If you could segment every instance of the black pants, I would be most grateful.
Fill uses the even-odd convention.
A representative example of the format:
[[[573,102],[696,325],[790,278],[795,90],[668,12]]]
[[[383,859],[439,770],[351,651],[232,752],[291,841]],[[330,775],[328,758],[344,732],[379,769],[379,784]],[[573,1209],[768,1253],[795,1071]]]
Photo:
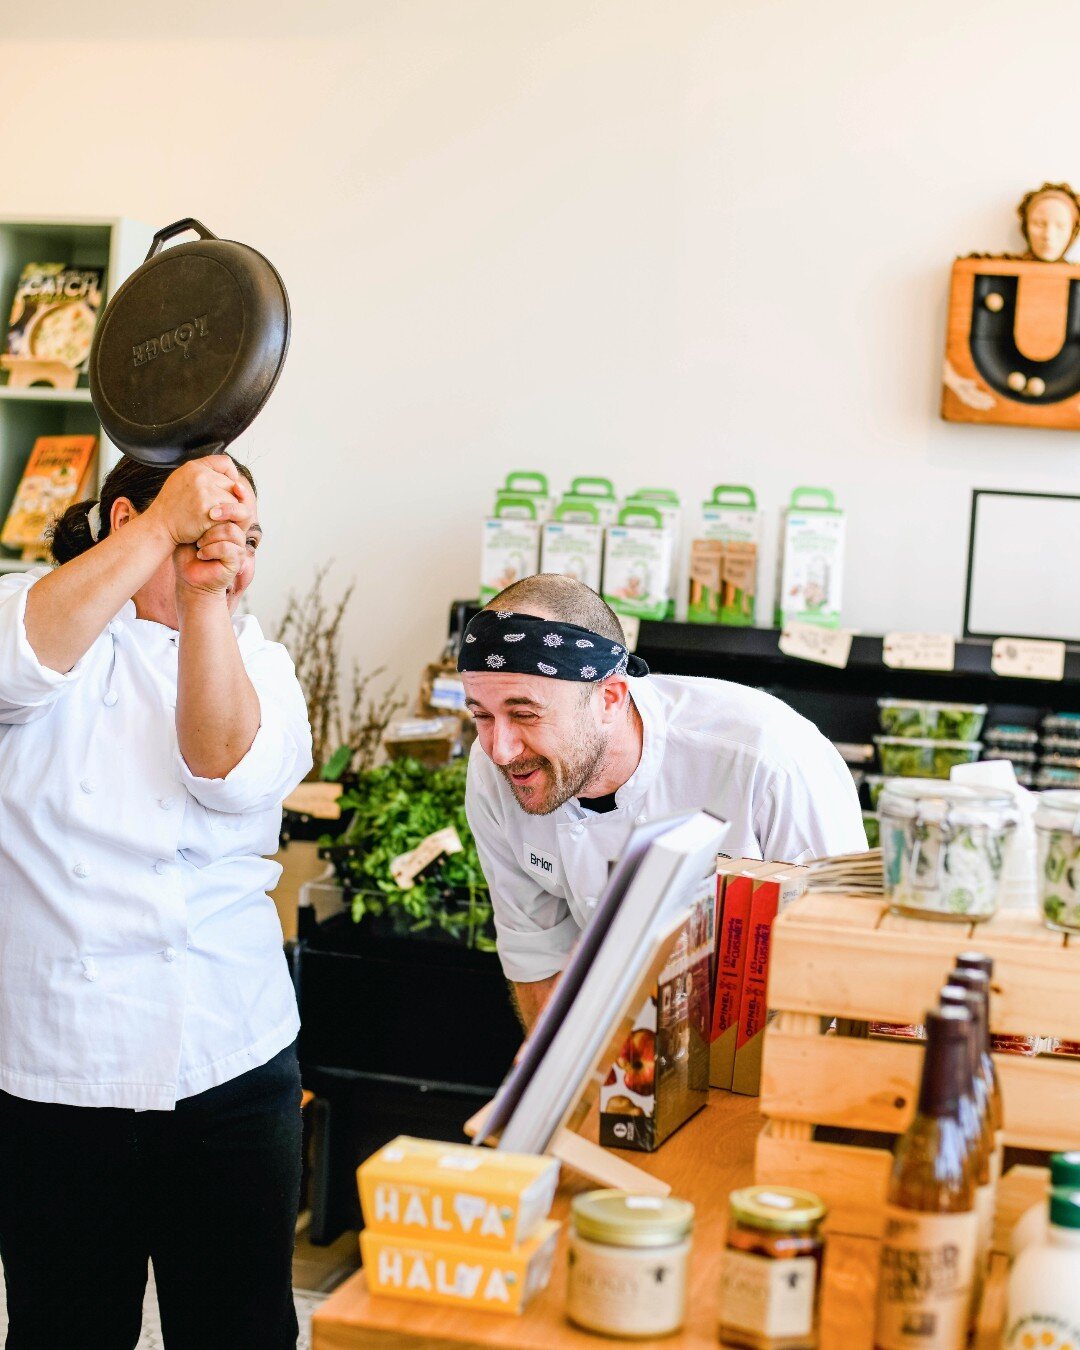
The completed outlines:
[[[294,1045],[263,1066],[177,1104],[175,1111],[139,1111],[32,1103],[0,1092],[0,1256],[6,1277],[9,1325],[6,1350],[133,1350],[139,1339],[148,1257],[153,1263],[166,1350],[294,1350],[298,1332],[291,1288],[291,1262],[299,1195],[301,1152],[300,1082]]]

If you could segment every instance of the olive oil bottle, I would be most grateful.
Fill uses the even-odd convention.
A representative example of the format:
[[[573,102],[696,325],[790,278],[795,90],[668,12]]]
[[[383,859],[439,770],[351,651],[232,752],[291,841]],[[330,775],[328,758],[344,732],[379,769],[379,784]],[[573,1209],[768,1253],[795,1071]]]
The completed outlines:
[[[960,1117],[972,1154],[976,1177],[975,1207],[979,1229],[975,1280],[973,1288],[972,1311],[977,1313],[990,1260],[996,1202],[997,1178],[994,1167],[995,1139],[990,1117],[986,1088],[981,1073],[981,1044],[979,1040],[979,1024],[982,1002],[980,994],[949,982],[940,993],[941,1006],[960,1006],[969,1013],[968,1042],[968,1064],[965,1084],[960,1096]]]
[[[874,1337],[875,1350],[962,1350],[967,1339],[978,1239],[978,1224],[975,1208],[976,1174],[973,1155],[961,1119],[960,1099],[968,1076],[970,1015],[963,1007],[947,1006],[926,1014],[927,1039],[916,1116],[896,1146],[886,1209]]]

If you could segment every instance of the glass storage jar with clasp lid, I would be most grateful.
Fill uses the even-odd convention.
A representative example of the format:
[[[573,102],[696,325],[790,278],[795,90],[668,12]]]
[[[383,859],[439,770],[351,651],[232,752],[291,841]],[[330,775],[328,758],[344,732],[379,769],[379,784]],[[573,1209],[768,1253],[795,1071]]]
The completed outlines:
[[[998,789],[969,786],[929,779],[891,779],[885,783],[879,801],[885,894],[894,912],[916,917],[965,922],[986,920],[996,912],[1007,851],[1020,815],[1011,795]]]
[[[1035,818],[1038,852],[1039,903],[1046,926],[1060,932],[1080,933],[1080,790],[1049,790],[1039,794]]]
[[[827,1208],[817,1195],[801,1189],[758,1185],[731,1192],[729,1199],[730,1211],[721,1280],[719,1337],[722,1344],[760,1350],[811,1350],[818,1345],[818,1304],[824,1242],[820,1229]]]
[[[597,1190],[576,1197],[571,1204],[567,1314],[581,1328],[624,1339],[651,1339],[672,1334],[681,1328],[685,1315],[687,1280],[694,1206],[678,1198],[631,1194],[617,1190]]]

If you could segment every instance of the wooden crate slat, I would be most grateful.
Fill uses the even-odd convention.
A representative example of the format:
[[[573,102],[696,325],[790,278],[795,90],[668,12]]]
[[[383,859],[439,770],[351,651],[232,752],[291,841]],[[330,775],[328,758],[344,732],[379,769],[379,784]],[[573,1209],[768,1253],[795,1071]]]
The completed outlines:
[[[770,1005],[779,1009],[866,1020],[915,1022],[936,999],[937,993],[958,952],[975,946],[995,959],[993,1014],[995,1031],[1018,1034],[1053,1035],[1080,1040],[1080,945],[1068,947],[1061,938],[1036,924],[1020,924],[1020,933],[1012,931],[1013,918],[997,937],[992,923],[983,926],[971,937],[965,928],[921,922],[914,932],[813,921],[806,912],[795,922],[801,900],[775,923],[770,964]],[[863,900],[850,900],[853,915],[858,917]]]
[[[880,1238],[883,1230],[884,1204],[892,1155],[884,1149],[872,1149],[859,1146],[774,1138],[767,1123],[759,1136],[756,1150],[755,1175],[759,1182],[805,1188],[818,1194],[830,1208],[826,1228],[850,1235]]]
[[[887,903],[880,897],[859,897],[829,892],[813,892],[802,897],[786,911],[781,920],[786,924],[796,926],[804,924],[870,930],[877,928],[888,909]]]
[[[792,1035],[774,1024],[766,1032],[761,1098],[762,1114],[780,1121],[803,1122],[895,1134],[904,1131],[913,1114],[923,1054],[923,1046],[910,1042],[852,1038],[833,1035],[816,1036]],[[1080,1059],[995,1055],[1006,1109],[1006,1140],[1010,1145],[1045,1150],[1075,1147],[1080,1106]]]

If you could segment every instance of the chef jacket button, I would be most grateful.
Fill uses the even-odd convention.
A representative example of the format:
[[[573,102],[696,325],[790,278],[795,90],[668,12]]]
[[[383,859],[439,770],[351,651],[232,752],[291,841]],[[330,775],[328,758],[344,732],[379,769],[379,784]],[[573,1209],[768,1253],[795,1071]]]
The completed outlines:
[[[96,785],[94,781],[88,778],[84,778],[80,783],[80,787],[83,792],[87,794],[92,794],[96,789]]]
[[[598,898],[594,896],[589,896],[584,898],[584,903],[587,908],[591,909],[595,908],[598,902]]]
[[[121,626],[118,621],[114,620],[108,624],[108,632],[113,635],[119,632]]]
[[[115,706],[118,701],[118,696],[115,691],[110,690],[103,698],[104,706],[111,707]]]
[[[172,809],[175,805],[175,799],[172,797],[166,797],[161,799],[159,804],[162,809],[167,811]]]
[[[635,824],[640,825],[647,823],[648,817],[644,814],[639,814],[635,819]]]
[[[584,833],[584,826],[580,824],[577,824],[572,827],[571,832],[572,836],[579,837]]]
[[[88,958],[83,960],[83,977],[89,981],[95,981],[98,976],[97,966],[93,960]]]
[[[165,961],[170,963],[175,961],[177,954],[176,950],[171,946],[167,946],[162,953]]]
[[[160,859],[154,862],[154,871],[159,874],[164,873],[168,865],[167,860]]]
[[[84,878],[88,877],[90,873],[90,869],[85,863],[79,862],[74,865],[73,869],[74,875],[80,878]]]

